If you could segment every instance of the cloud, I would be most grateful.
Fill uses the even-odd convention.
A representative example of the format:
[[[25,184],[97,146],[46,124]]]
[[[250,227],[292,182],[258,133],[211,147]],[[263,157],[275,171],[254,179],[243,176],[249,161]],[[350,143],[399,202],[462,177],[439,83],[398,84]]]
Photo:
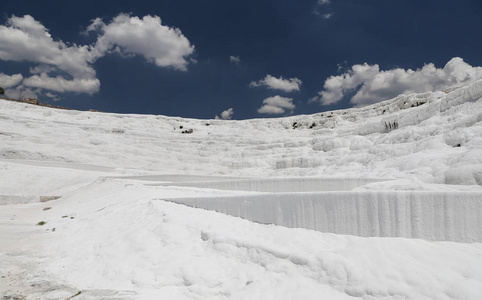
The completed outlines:
[[[404,94],[420,92],[443,90],[457,85],[466,84],[482,78],[482,67],[473,67],[464,62],[462,58],[454,57],[442,68],[436,68],[433,63],[426,64],[422,68],[415,70],[398,68],[384,71],[380,69],[378,65],[369,65],[366,63],[362,65],[353,65],[350,70],[341,75],[329,77],[324,84],[324,89],[320,91],[318,96],[311,99],[310,102],[317,101],[324,105],[335,104],[348,94],[355,93],[350,102],[356,105],[361,105],[370,104],[393,98],[400,94]]]
[[[63,72],[74,78],[84,80],[96,80],[96,84],[88,87],[89,88],[79,92],[93,93],[99,90],[100,84],[95,77],[95,72],[91,65],[95,59],[89,46],[81,46],[74,44],[68,45],[61,41],[56,41],[52,38],[47,29],[38,21],[29,15],[21,17],[13,16],[7,20],[6,26],[0,25],[0,59],[8,61],[15,61],[19,62],[24,61],[41,64],[36,67],[34,72],[40,72],[43,80],[47,78],[49,71]],[[35,80],[37,87],[42,87],[40,80]],[[50,78],[49,83],[57,78]],[[25,86],[29,86],[27,82]]]
[[[179,29],[161,25],[161,19],[156,16],[146,16],[141,19],[124,14],[120,14],[107,25],[99,18],[93,20],[84,33],[88,33],[94,31],[98,33],[97,42],[93,45],[78,45],[53,39],[46,27],[29,15],[21,17],[13,16],[8,19],[5,25],[0,25],[0,59],[5,61],[28,62],[35,64],[30,70],[30,76],[19,75],[23,77],[18,83],[18,76],[12,79],[18,85],[17,89],[28,90],[30,94],[40,93],[49,97],[46,93],[42,93],[42,89],[59,92],[70,92],[94,94],[100,90],[100,82],[93,67],[96,60],[112,52],[120,53],[125,57],[136,55],[142,55],[149,61],[161,67],[172,67],[179,70],[186,70],[188,62],[185,58],[194,52],[194,48]]]
[[[235,63],[237,64],[241,62],[241,60],[239,56],[230,56],[230,62]]]
[[[320,15],[325,19],[328,19],[332,17],[333,15],[333,13],[328,13]]]
[[[60,97],[57,95],[53,94],[49,92],[47,92],[46,91],[45,96],[53,100],[54,101],[60,101]]]
[[[30,87],[35,87],[49,90],[63,93],[66,92],[75,92],[80,93],[98,90],[99,86],[99,80],[95,78],[75,78],[71,80],[68,80],[62,77],[63,76],[50,77],[44,73],[32,76],[23,80],[23,85]]]
[[[9,88],[15,86],[17,86],[23,80],[23,76],[20,74],[9,75],[2,73],[0,73],[0,87],[5,88]]]
[[[12,99],[16,99],[20,100],[24,98],[38,98],[38,94],[42,92],[38,90],[40,89],[35,89],[27,88],[23,86],[20,85],[15,88],[10,88],[5,90],[5,96]]]
[[[313,10],[314,14],[315,14],[326,20],[330,19],[333,15],[332,11],[331,13],[320,13],[319,11],[315,10],[314,12]]]
[[[26,86],[22,84],[12,88],[5,89],[5,96],[12,99],[16,99],[20,100],[26,98],[39,98],[39,97],[43,99],[48,98],[53,101],[60,101],[61,98],[57,95],[53,93],[47,91],[41,88],[32,88]]]
[[[265,78],[256,82],[255,81],[251,82],[249,86],[252,87],[266,86],[270,89],[273,89],[282,90],[286,92],[298,91],[300,90],[300,86],[302,83],[301,79],[296,78],[284,79],[283,77],[277,78],[272,76],[268,74]]]
[[[330,8],[331,1],[329,0],[318,0],[316,3],[314,10],[313,8],[313,13],[322,18],[326,20],[330,19],[333,15],[333,13]]]
[[[263,105],[262,107],[258,109],[258,113],[273,114],[283,114],[288,111],[290,113],[292,113],[296,106],[292,103],[293,99],[291,98],[282,97],[278,95],[276,96],[270,97],[263,100]]]
[[[221,117],[220,117],[216,115],[215,118],[216,119],[231,120],[234,113],[234,112],[233,108],[229,108],[221,113]]]
[[[194,48],[179,29],[162,25],[160,17],[147,15],[142,18],[125,14],[120,14],[107,25],[100,18],[94,19],[87,29],[87,32],[94,31],[99,33],[98,39],[95,45],[95,51],[100,55],[113,51],[118,52],[124,55],[141,55],[149,62],[151,62],[161,67],[172,67],[179,70],[187,70],[188,61],[184,58],[194,53]]]

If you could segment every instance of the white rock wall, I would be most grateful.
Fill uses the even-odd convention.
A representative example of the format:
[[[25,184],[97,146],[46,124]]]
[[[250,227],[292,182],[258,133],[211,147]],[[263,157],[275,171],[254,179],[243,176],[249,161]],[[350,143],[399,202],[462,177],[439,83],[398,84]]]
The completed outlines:
[[[382,179],[360,178],[274,178],[270,179],[244,179],[213,181],[188,182],[176,183],[175,186],[184,186],[225,190],[247,191],[266,192],[275,193],[298,192],[333,191],[347,191],[370,183],[386,181]],[[166,185],[164,186],[174,185],[171,183],[161,183],[160,185]]]
[[[319,231],[368,237],[396,237],[417,238],[429,240],[465,242],[482,242],[482,193],[472,192],[426,192],[404,191],[380,191],[348,192],[337,192],[266,194],[229,197],[170,199],[172,201],[194,207],[213,210],[261,223],[310,229]]]

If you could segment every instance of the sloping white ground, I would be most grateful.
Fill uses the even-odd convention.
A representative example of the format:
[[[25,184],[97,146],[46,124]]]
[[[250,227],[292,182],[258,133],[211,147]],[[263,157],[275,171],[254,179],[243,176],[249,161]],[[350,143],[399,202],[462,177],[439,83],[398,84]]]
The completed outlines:
[[[171,200],[179,197],[236,196],[239,192],[168,186],[149,186],[138,180],[102,178],[85,187],[64,195],[60,200],[24,205],[7,205],[0,212],[2,239],[0,269],[8,295],[23,295],[30,299],[65,299],[83,291],[76,299],[349,299],[477,299],[481,296],[482,274],[482,243],[431,242],[419,239],[387,238],[364,238],[260,224],[210,211],[196,209],[160,200],[159,196]],[[45,176],[54,175],[57,170],[44,168]],[[40,221],[47,222],[42,226],[35,226]]]
[[[126,115],[57,110],[5,101],[0,102],[0,158],[77,163],[125,169],[149,170],[159,174],[226,175],[237,177],[305,177],[406,178],[425,183],[481,185],[482,155],[480,150],[482,143],[482,104],[478,97],[482,90],[482,80],[468,87],[446,94],[442,92],[400,96],[392,100],[361,108],[337,111],[307,116],[296,116],[278,119],[258,119],[241,121],[199,120],[143,115]],[[185,129],[193,129],[193,134],[181,134]],[[397,123],[397,130],[385,127]]]
[[[420,239],[394,238],[366,238],[260,224],[218,213],[167,202],[182,198],[233,199],[269,196],[270,201],[278,197],[287,201],[279,209],[289,208],[289,197],[282,193],[219,189],[201,182],[209,181],[213,184],[238,178],[245,182],[282,182],[283,178],[309,182],[308,178],[370,182],[361,186],[350,186],[343,191],[323,193],[354,195],[350,200],[364,194],[391,195],[421,193],[443,196],[452,208],[444,211],[444,221],[476,228],[480,214],[474,209],[466,215],[458,213],[457,194],[475,195],[471,201],[478,203],[482,180],[482,81],[447,94],[441,92],[401,96],[389,101],[362,108],[278,119],[237,121],[195,120],[157,116],[123,115],[57,110],[4,101],[0,102],[0,216],[0,296],[34,299],[128,299],[346,299],[355,297],[367,299],[482,299],[482,243],[433,242]],[[421,213],[422,223],[431,217]],[[36,200],[60,197],[43,203]],[[457,225],[451,234],[456,234],[462,225]],[[180,133],[192,128],[193,134]],[[374,178],[386,181],[368,181]]]

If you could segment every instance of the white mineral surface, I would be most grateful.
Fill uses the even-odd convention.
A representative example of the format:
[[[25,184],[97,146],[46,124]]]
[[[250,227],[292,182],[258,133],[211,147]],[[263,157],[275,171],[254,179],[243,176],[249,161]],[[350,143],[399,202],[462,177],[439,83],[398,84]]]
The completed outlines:
[[[238,121],[200,120],[148,115],[128,115],[62,110],[0,100],[0,297],[4,299],[411,299],[482,299],[482,80],[453,91],[405,95],[370,106],[303,116]]]

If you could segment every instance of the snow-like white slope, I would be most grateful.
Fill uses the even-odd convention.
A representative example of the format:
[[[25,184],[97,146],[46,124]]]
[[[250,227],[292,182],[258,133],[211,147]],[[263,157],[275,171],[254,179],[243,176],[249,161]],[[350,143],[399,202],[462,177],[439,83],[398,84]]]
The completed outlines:
[[[0,211],[0,222],[7,225],[9,230],[1,233],[22,233],[17,236],[1,237],[10,244],[2,246],[0,273],[4,276],[9,295],[23,295],[30,299],[65,299],[83,291],[78,299],[335,299],[477,299],[481,297],[482,273],[482,243],[462,244],[450,242],[430,242],[419,239],[387,238],[363,238],[259,224],[213,212],[191,208],[160,200],[186,196],[234,196],[237,192],[211,191],[196,188],[165,186],[145,186],[143,181],[107,178],[99,180],[56,201],[17,206],[8,206]],[[34,226],[38,221],[46,221],[44,226]],[[55,169],[47,170],[45,174],[55,174]]]
[[[482,299],[482,251],[480,221],[482,196],[482,85],[481,81],[446,94],[442,92],[406,95],[371,106],[306,116],[238,121],[198,120],[155,116],[125,115],[59,110],[0,100],[0,297],[35,299],[76,299]],[[360,237],[254,223],[231,216],[176,204],[172,200],[202,207],[214,202],[212,209],[229,208],[225,212],[259,221],[360,235],[403,236],[416,238]],[[429,239],[465,241],[474,243],[434,242]],[[193,129],[191,134],[181,132]]]
[[[482,185],[482,154],[480,150],[482,142],[482,103],[476,100],[482,89],[482,80],[468,87],[446,94],[442,92],[399,96],[392,100],[361,108],[329,112],[307,116],[296,116],[278,119],[260,119],[240,121],[198,120],[156,116],[108,114],[100,113],[57,110],[0,100],[0,136],[1,142],[0,159],[25,159],[62,162],[71,162],[120,168],[147,170],[169,174],[227,175],[246,177],[274,177],[312,176],[335,177],[409,178],[428,183]],[[193,134],[180,133],[193,128]]]

